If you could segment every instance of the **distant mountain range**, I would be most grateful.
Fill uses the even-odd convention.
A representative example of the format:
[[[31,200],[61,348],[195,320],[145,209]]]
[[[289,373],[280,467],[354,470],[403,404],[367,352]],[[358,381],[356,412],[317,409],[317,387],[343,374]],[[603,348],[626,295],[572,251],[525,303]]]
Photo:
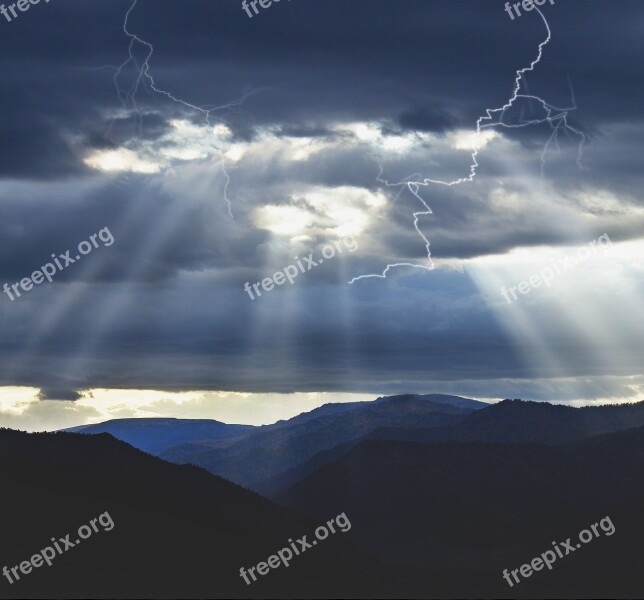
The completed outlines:
[[[489,404],[451,396],[405,394],[366,402],[328,405],[272,425],[255,427],[204,420],[126,419],[73,429],[98,435],[26,434],[0,429],[0,502],[5,516],[0,529],[0,561],[13,564],[37,550],[47,536],[74,530],[88,518],[109,509],[116,523],[115,530],[90,540],[78,561],[65,558],[66,567],[41,571],[17,590],[26,597],[79,597],[89,592],[89,597],[195,597],[500,598],[644,598],[642,531],[644,527],[644,404],[575,408],[515,400]],[[304,557],[300,567],[277,572],[253,587],[239,586],[239,567],[255,564],[283,546],[284,540],[311,530],[343,511],[351,518],[352,530]],[[514,569],[608,515],[616,527],[615,535],[598,538],[582,550],[510,588],[501,576],[503,569]],[[209,470],[170,464],[131,447],[139,447],[175,462],[192,462]],[[263,498],[231,481],[263,493]]]
[[[539,402],[527,402],[519,400],[505,400],[473,413],[458,422],[439,429],[418,427],[413,429],[394,426],[388,426],[373,433],[374,437],[392,440],[429,442],[453,440],[464,441],[480,441],[510,443],[524,443],[528,442],[550,444],[581,439],[587,437],[644,425],[644,402],[623,405],[591,406],[578,408]]]
[[[254,426],[244,425],[230,425],[213,420],[197,419],[151,418],[141,419],[132,418],[112,420],[94,425],[87,425],[69,428],[62,431],[73,433],[84,433],[89,434],[108,433],[118,439],[146,452],[156,455],[165,451],[172,447],[185,443],[206,440],[213,445],[224,442],[230,443],[240,438],[254,430]]]
[[[407,395],[387,398],[373,402],[361,403],[350,408],[325,407],[274,427],[267,427],[254,432],[244,439],[228,447],[212,449],[197,445],[185,445],[173,448],[161,454],[164,459],[177,462],[187,462],[201,466],[212,472],[254,490],[267,479],[277,476],[322,452],[346,443],[356,441],[385,425],[407,428],[435,427],[459,423],[472,409],[459,408],[446,403],[438,404],[419,396]]]
[[[0,598],[282,598],[368,596],[376,582],[393,597],[387,579],[387,568],[350,544],[351,533],[334,535],[285,568],[274,570],[249,587],[240,576],[240,568],[253,566],[289,545],[288,541],[307,534],[310,541],[317,526],[336,516],[329,514],[321,521],[310,520],[198,468],[167,463],[106,435],[32,434],[0,429],[0,479],[1,483],[0,567],[18,565],[48,545],[69,533],[74,544],[78,528],[108,510],[115,527],[110,531],[99,531],[53,560],[51,568],[44,565],[10,585],[4,577],[0,579]]]
[[[173,462],[201,466],[213,473],[252,489],[262,489],[273,484],[269,481],[324,451],[345,443],[356,441],[383,426],[410,428],[434,427],[457,423],[469,413],[489,405],[485,403],[454,396],[438,395],[408,395],[377,398],[374,402],[340,403],[328,404],[288,420],[261,427],[230,425],[207,420],[145,419],[125,419],[64,430],[79,433],[109,433],[133,446]]]
[[[432,575],[434,589],[440,597],[476,597],[506,597],[575,597],[594,598],[643,597],[644,582],[639,574],[644,560],[644,548],[639,540],[644,523],[642,508],[644,501],[644,426],[619,432],[551,446],[536,444],[461,442],[416,443],[372,439],[364,440],[296,483],[273,495],[275,500],[312,517],[341,508],[359,516],[355,539],[361,547],[392,563],[422,568]],[[616,526],[615,536],[600,538],[552,572],[541,573],[521,589],[507,590],[498,580],[503,569],[517,567],[548,549],[553,540],[577,539],[578,532],[608,515]],[[453,581],[454,573],[459,573],[460,585]]]

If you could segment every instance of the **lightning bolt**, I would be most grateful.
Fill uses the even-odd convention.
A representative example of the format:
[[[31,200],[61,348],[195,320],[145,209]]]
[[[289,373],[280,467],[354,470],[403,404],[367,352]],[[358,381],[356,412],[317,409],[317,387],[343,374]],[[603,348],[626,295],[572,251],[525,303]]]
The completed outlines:
[[[528,87],[525,78],[526,73],[532,72],[542,59],[544,47],[552,40],[551,30],[546,18],[539,8],[534,6],[545,24],[547,36],[539,45],[537,56],[527,67],[517,70],[512,95],[504,105],[498,108],[485,109],[485,114],[476,120],[476,137],[479,137],[483,129],[497,127],[511,129],[547,123],[551,128],[552,132],[541,154],[541,174],[544,175],[547,154],[553,142],[558,144],[558,135],[561,130],[580,139],[577,160],[578,167],[582,168],[583,150],[586,139],[585,134],[569,124],[568,113],[577,109],[574,91],[569,79],[572,106],[561,108],[550,104],[541,98],[528,93],[521,93],[523,87]],[[419,194],[420,188],[435,185],[451,187],[474,181],[479,165],[478,160],[479,150],[476,145],[471,155],[469,175],[453,180],[445,180],[425,178],[421,180],[412,180],[410,176],[399,182],[391,183],[382,178],[382,165],[380,168],[377,180],[388,187],[399,187],[408,189],[424,208],[413,213],[414,227],[424,242],[426,247],[428,264],[400,263],[388,264],[381,274],[362,275],[353,278],[347,283],[352,284],[357,281],[372,278],[386,278],[389,271],[401,267],[409,267],[431,271],[435,268],[431,256],[430,243],[419,227],[419,221],[421,217],[433,214],[431,209]],[[544,117],[512,124],[506,123],[504,119],[507,111],[512,108],[519,99],[523,99],[536,102],[541,106],[545,113]]]
[[[154,52],[154,46],[129,30],[129,19],[139,0],[134,0],[125,15],[123,26],[123,31],[129,40],[128,57],[119,67],[109,65],[100,68],[109,68],[114,70],[113,80],[118,97],[124,110],[132,109],[138,116],[139,134],[141,134],[142,115],[137,102],[137,95],[140,89],[146,86],[150,90],[187,109],[201,114],[209,127],[213,127],[212,119],[215,112],[234,107],[241,106],[245,100],[256,92],[249,92],[245,94],[237,101],[218,106],[198,106],[176,96],[172,93],[159,87],[156,82],[151,72],[150,62]],[[232,203],[228,196],[230,177],[226,167],[225,158],[221,148],[215,149],[219,159],[218,165],[225,179],[223,193],[231,218],[234,218],[232,210]],[[124,70],[130,66],[134,66],[137,74],[129,88],[123,89],[119,83]],[[136,48],[142,48],[144,52],[144,60],[140,64],[135,55]],[[217,116],[217,124],[227,124],[223,117]]]

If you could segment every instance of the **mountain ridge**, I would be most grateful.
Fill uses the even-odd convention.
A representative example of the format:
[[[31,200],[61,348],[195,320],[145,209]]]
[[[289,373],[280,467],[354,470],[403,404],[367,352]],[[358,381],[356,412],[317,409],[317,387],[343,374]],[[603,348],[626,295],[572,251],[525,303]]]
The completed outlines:
[[[190,462],[252,489],[256,489],[259,484],[308,460],[320,452],[357,439],[374,430],[381,424],[396,424],[411,428],[426,426],[441,426],[459,421],[473,410],[454,406],[446,403],[434,403],[416,396],[387,397],[379,401],[365,403],[337,412],[327,409],[313,415],[309,413],[303,418],[296,418],[278,427],[268,426],[254,432],[240,441],[224,448],[207,449],[188,445],[173,448],[159,455],[166,460]]]
[[[285,546],[289,537],[310,533],[320,524],[195,466],[171,464],[134,448],[108,434],[86,436],[70,433],[26,433],[0,428],[0,478],[3,482],[2,513],[12,515],[0,523],[0,561],[11,566],[32,555],[54,534],[60,536],[71,531],[72,543],[79,526],[107,511],[114,523],[112,531],[98,531],[87,541],[54,560],[53,568],[40,568],[10,585],[2,578],[2,597],[21,598],[136,598],[140,597],[169,598],[199,597],[238,598],[340,596],[345,588],[355,597],[369,596],[372,579],[387,587],[380,575],[384,566],[350,544],[351,533],[333,536],[287,569],[275,570],[249,587],[240,577],[240,567],[251,566]]]

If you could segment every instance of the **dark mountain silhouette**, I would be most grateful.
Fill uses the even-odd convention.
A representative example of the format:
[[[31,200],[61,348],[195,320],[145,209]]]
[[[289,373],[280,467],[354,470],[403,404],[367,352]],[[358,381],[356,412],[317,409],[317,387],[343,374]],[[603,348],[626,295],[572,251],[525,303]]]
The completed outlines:
[[[301,464],[323,451],[357,440],[384,425],[408,428],[444,426],[460,422],[463,418],[472,412],[473,408],[460,408],[444,402],[436,403],[415,395],[404,395],[378,399],[374,402],[356,403],[352,406],[338,405],[328,405],[285,422],[259,429],[241,441],[224,448],[207,448],[193,444],[180,445],[162,453],[160,457],[174,462],[195,464],[223,477],[252,489],[263,487],[265,481]]]
[[[418,395],[417,397],[436,403],[443,404],[448,404],[460,408],[472,409],[476,410],[485,408],[491,405],[488,403],[474,400],[457,396],[438,394],[426,394],[424,395]]]
[[[536,597],[560,598],[643,597],[644,583],[639,574],[644,558],[644,548],[640,541],[644,520],[641,508],[644,496],[644,427],[557,445],[468,442],[442,442],[426,444],[373,439],[364,440],[341,456],[275,496],[277,501],[313,517],[341,506],[356,516],[356,542],[387,560],[428,570],[434,594],[449,597]],[[583,548],[579,553],[560,560],[552,571],[536,573],[511,589],[501,577],[503,569],[515,569],[552,547],[551,541],[578,540],[577,533],[609,515],[617,531],[609,537],[603,535]]]
[[[551,444],[574,440],[644,424],[644,404],[576,408],[516,400],[508,400],[492,405],[478,403],[485,407],[474,411],[451,423],[447,420],[436,421],[429,427],[424,427],[416,422],[406,422],[397,427],[380,427],[364,435],[371,439],[385,439],[395,441],[437,442],[442,441],[475,441],[509,443],[538,443]],[[347,452],[359,442],[361,438],[355,437],[346,443],[338,445],[319,453],[292,467],[253,484],[253,489],[272,498],[279,490],[294,484],[325,464]],[[407,396],[393,397],[383,400],[391,402],[407,398],[422,402],[424,398],[437,399],[433,396]]]
[[[330,449],[322,451],[316,454],[310,459],[298,465],[283,472],[258,482],[254,484],[254,490],[267,497],[271,498],[278,494],[281,490],[291,486],[304,479],[323,466],[333,461],[347,453],[361,441],[361,439],[344,444],[340,444]]]
[[[52,543],[50,537],[60,538],[71,532],[70,541],[76,541],[78,528],[107,511],[115,524],[111,531],[100,530],[76,547],[55,558],[51,567],[44,565],[10,585],[4,577],[0,578],[0,598],[154,598],[333,597],[372,597],[376,589],[387,591],[386,569],[353,547],[348,540],[352,532],[334,535],[291,562],[289,568],[276,569],[248,587],[240,576],[239,568],[253,566],[289,544],[286,540],[308,534],[310,540],[316,527],[336,515],[327,514],[322,522],[310,521],[259,496],[195,467],[170,464],[144,453],[108,435],[35,434],[0,429],[0,509],[0,566],[15,567]]]
[[[437,429],[433,428],[404,428],[387,426],[375,431],[370,437],[381,439],[424,442],[455,440],[512,443],[543,443],[547,444],[560,443],[644,425],[644,402],[634,404],[597,406],[577,408],[538,402],[527,402],[519,400],[506,400],[471,413],[460,422]]]
[[[207,438],[171,447],[167,452],[201,453],[205,462],[217,458],[218,466],[271,497],[275,503],[196,467],[172,465],[106,435],[28,434],[0,429],[0,515],[0,565],[16,566],[46,545],[51,536],[61,537],[108,510],[115,523],[114,531],[97,533],[48,567],[39,569],[12,586],[0,578],[0,597],[31,598],[121,597],[410,598],[630,598],[643,596],[641,531],[644,525],[644,425],[644,404],[579,409],[511,400],[484,407],[435,402],[426,396],[406,395],[347,405],[328,405],[284,422],[234,433],[244,439]],[[273,571],[249,588],[239,576],[239,567],[251,567],[341,512],[351,517],[352,531],[329,539],[286,569]],[[516,569],[552,547],[609,516],[616,533],[595,539],[573,555],[558,560],[552,571],[541,571],[511,588],[502,577],[503,569]],[[136,443],[159,442],[156,432],[147,437],[146,424],[133,428]],[[186,436],[197,430],[186,423]]]
[[[336,416],[377,403],[398,400],[410,397],[422,398],[436,403],[447,404],[461,408],[476,409],[488,406],[484,403],[455,396],[430,394],[381,397],[371,402],[329,403],[311,411],[296,416],[288,420],[281,420],[271,425],[259,426],[227,424],[211,419],[141,418],[116,419],[96,424],[79,426],[63,429],[64,432],[90,434],[107,433],[139,449],[158,456],[172,448],[175,455],[175,462],[185,462],[193,452],[206,451],[210,448],[224,447],[241,440],[256,431],[265,431],[287,427],[312,421],[323,417]]]
[[[490,404],[457,396],[438,394],[400,394],[402,395],[387,396],[379,397],[372,401],[368,401],[345,403],[329,403],[305,413],[296,416],[288,420],[280,420],[275,424],[267,427],[273,428],[303,423],[325,416],[339,415],[357,409],[364,409],[377,404],[389,404],[397,402],[399,403],[416,399],[466,409],[475,410],[487,407]]]
[[[129,419],[116,419],[97,424],[74,427],[62,430],[68,432],[90,434],[107,433],[137,448],[152,454],[158,454],[173,446],[188,442],[199,442],[204,441],[214,446],[218,443],[236,441],[253,431],[255,427],[247,425],[229,425],[215,420],[197,419],[151,418],[131,418]]]
[[[338,403],[328,403],[310,411],[302,413],[286,420],[280,420],[271,425],[264,426],[264,429],[275,429],[308,422],[321,417],[335,416],[358,409],[362,408],[373,403],[372,401],[362,401],[358,402]]]

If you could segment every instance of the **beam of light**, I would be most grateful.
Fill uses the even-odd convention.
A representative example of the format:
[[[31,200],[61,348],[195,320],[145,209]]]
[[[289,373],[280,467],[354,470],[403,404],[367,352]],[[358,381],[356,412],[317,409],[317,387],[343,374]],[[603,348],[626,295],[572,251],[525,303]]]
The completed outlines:
[[[203,194],[199,194],[197,189],[193,187],[194,196],[185,192],[181,203],[177,202],[166,208],[154,222],[154,226],[138,236],[141,240],[136,256],[131,258],[127,267],[121,275],[125,281],[140,281],[155,259],[161,258],[170,246],[177,233],[189,223],[194,211],[204,209],[214,212],[215,207],[205,202]],[[140,298],[145,298],[145,291],[133,292],[124,285],[120,292],[103,294],[97,302],[94,311],[95,316],[91,324],[84,331],[83,340],[67,360],[64,369],[67,380],[77,380],[85,374],[91,366],[91,361],[98,355],[99,343],[112,328],[118,324],[121,316],[137,305]],[[228,220],[228,227],[234,227]],[[149,312],[146,317],[151,318]]]
[[[388,264],[381,274],[370,274],[353,277],[348,283],[352,284],[357,281],[372,278],[386,279],[388,271],[402,267],[408,267],[431,271],[435,268],[431,256],[430,243],[419,227],[419,218],[433,214],[430,207],[419,194],[420,187],[427,187],[431,185],[439,185],[451,187],[475,181],[479,166],[478,157],[480,151],[486,144],[477,142],[485,128],[505,128],[510,129],[523,128],[533,125],[548,124],[552,130],[551,136],[546,143],[541,156],[542,175],[543,174],[548,151],[553,142],[557,143],[560,130],[580,138],[577,163],[581,167],[586,137],[584,133],[571,126],[568,121],[568,114],[577,108],[573,89],[570,83],[572,106],[561,108],[550,104],[540,97],[521,92],[525,85],[525,74],[532,72],[542,59],[544,47],[550,43],[552,37],[551,30],[546,18],[539,8],[535,7],[545,25],[547,36],[539,45],[537,56],[527,67],[517,70],[512,94],[509,100],[502,107],[485,109],[485,114],[477,119],[469,171],[469,175],[452,180],[430,179],[414,180],[407,178],[396,183],[391,183],[381,178],[382,168],[377,180],[388,187],[406,187],[422,205],[422,210],[413,213],[414,227],[424,242],[427,254],[427,264],[418,264],[403,262]],[[514,124],[506,123],[504,119],[507,111],[514,107],[518,99],[537,102],[545,112],[545,116]]]
[[[346,349],[351,348],[355,337],[354,310],[351,300],[352,291],[348,289],[337,296],[336,282],[347,280],[348,251],[344,250],[315,268],[317,277],[314,281],[312,272],[299,273],[292,284],[287,282],[269,292],[262,290],[262,296],[252,300],[240,286],[238,294],[248,313],[248,321],[244,333],[248,349],[238,360],[242,372],[260,373],[264,384],[272,389],[285,391],[300,386],[300,391],[318,392],[329,389],[342,389],[342,383],[350,390],[356,370],[354,362],[348,363],[340,359]],[[321,253],[320,245],[307,236],[287,240],[282,236],[273,233],[262,246],[263,266],[250,277],[251,286],[258,278],[270,277],[290,264],[296,264],[295,257],[303,257],[312,252],[317,260]],[[303,348],[315,340],[314,362],[309,362],[303,352]],[[335,323],[332,332],[323,325],[330,319]],[[301,382],[306,372],[306,387],[301,389]]]
[[[119,321],[123,314],[127,313],[129,308],[137,304],[137,291],[132,292],[125,283],[119,291],[104,293],[96,303],[92,323],[85,328],[80,343],[75,351],[67,357],[63,371],[68,380],[77,380],[89,371],[92,359],[96,357],[98,344],[104,337]],[[173,238],[173,234],[183,226],[189,215],[190,206],[177,204],[164,211],[162,218],[155,222],[155,227],[148,231],[138,249],[137,256],[131,258],[128,267],[121,275],[126,281],[138,281],[148,268],[148,262],[160,256]]]
[[[41,291],[53,295],[47,311],[42,311],[30,326],[28,335],[23,340],[20,352],[1,365],[0,370],[4,377],[10,380],[15,380],[21,377],[22,371],[39,357],[39,349],[44,346],[48,338],[53,337],[61,323],[72,314],[78,313],[90,302],[92,294],[91,282],[114,260],[110,253],[111,248],[104,247],[93,252],[79,265],[74,265],[78,281],[68,282],[55,280],[52,288]],[[127,210],[116,224],[112,224],[112,231],[119,231],[115,245],[118,244],[119,238],[125,239],[135,236],[140,227],[140,222],[145,222],[147,207],[143,201],[130,204]],[[77,387],[79,382],[67,380],[71,386]],[[63,379],[57,372],[57,378]],[[56,370],[62,372],[64,368]]]
[[[584,400],[588,392],[586,384],[594,382],[601,387],[601,377],[631,380],[641,374],[641,365],[637,362],[644,352],[644,326],[639,318],[644,304],[644,291],[640,284],[643,266],[639,262],[644,244],[642,240],[617,243],[604,255],[594,256],[553,280],[550,286],[541,285],[509,303],[501,294],[522,280],[526,282],[555,260],[571,255],[558,248],[533,248],[529,251],[517,251],[501,256],[480,257],[466,261],[466,272],[482,293],[482,299],[494,313],[496,319],[514,340],[514,345],[527,367],[526,376],[548,383],[565,378],[569,380],[574,397]],[[631,400],[641,399],[641,391],[634,390]],[[606,390],[605,398],[613,398],[613,391]],[[550,399],[557,397],[551,392]]]
[[[248,313],[248,325],[244,333],[248,349],[239,359],[242,372],[258,372],[262,374],[262,381],[273,385],[274,389],[283,386],[285,390],[290,386],[279,373],[289,373],[298,362],[299,355],[297,345],[299,328],[298,323],[314,316],[301,314],[308,310],[308,304],[302,301],[302,287],[308,283],[302,279],[307,273],[298,275],[293,284],[287,282],[269,292],[260,289],[262,295],[258,297],[253,289],[254,300],[239,286],[239,301],[246,305]],[[272,231],[261,247],[262,260],[258,269],[249,272],[251,285],[295,263],[294,257],[306,256],[310,250],[308,244],[310,240],[287,239]]]
[[[132,109],[138,116],[140,134],[142,119],[141,111],[137,102],[137,94],[145,84],[154,92],[186,108],[202,114],[206,123],[214,130],[226,122],[218,115],[216,125],[212,122],[214,112],[241,105],[252,93],[248,93],[239,100],[225,105],[210,107],[197,106],[179,98],[169,92],[158,87],[150,71],[150,62],[155,48],[151,44],[130,31],[128,25],[130,17],[139,0],[134,0],[124,17],[123,31],[130,41],[128,49],[128,58],[118,67],[107,65],[98,68],[114,70],[113,80],[119,99],[124,110]],[[35,326],[32,334],[20,355],[15,357],[11,364],[5,365],[4,372],[15,373],[20,371],[23,365],[36,355],[36,346],[43,341],[44,337],[52,333],[60,318],[72,311],[74,306],[83,305],[89,293],[89,287],[85,285],[68,284],[64,289],[54,307],[53,311],[43,316],[39,325]],[[99,333],[104,331],[109,323],[114,321],[119,310],[123,310],[125,306],[125,298],[117,302],[94,324],[92,336],[64,371],[70,374],[80,372],[81,355],[88,359],[89,352],[96,343]],[[146,259],[158,252],[163,233],[168,233],[168,219],[164,219],[162,235],[155,236],[138,260],[133,262],[129,273],[138,273]],[[219,163],[225,178],[223,193],[228,209],[228,213],[233,219],[232,205],[227,193],[230,182],[223,152],[219,149],[215,149],[219,156]],[[124,70],[130,65],[134,65],[137,73],[134,83],[127,89],[122,89],[119,80]],[[125,148],[101,160],[108,160],[107,166],[119,166],[123,161],[133,159]],[[109,258],[106,256],[99,260],[95,257],[93,261],[85,263],[85,270],[90,276],[101,268]],[[133,52],[137,45],[144,48],[146,52],[144,61],[140,65]],[[137,208],[123,218],[123,225],[126,226],[137,221]],[[154,172],[151,166],[145,165],[143,172]]]
[[[53,337],[62,322],[71,315],[84,312],[86,306],[96,304],[95,318],[86,331],[84,342],[68,360],[60,356],[60,365],[55,368],[56,378],[75,388],[82,387],[86,379],[82,361],[88,361],[101,335],[117,320],[119,311],[125,311],[133,300],[123,293],[92,295],[91,282],[115,259],[112,248],[98,248],[79,265],[74,265],[79,282],[54,281],[55,288],[40,291],[53,295],[47,311],[43,311],[32,321],[28,334],[23,340],[20,352],[0,365],[0,372],[7,381],[21,381],[23,371],[31,364],[39,359],[39,349],[43,347],[48,338]],[[116,246],[123,240],[143,238],[137,255],[128,262],[129,267],[123,276],[125,280],[135,280],[146,270],[146,263],[162,253],[165,248],[164,240],[171,239],[175,232],[183,226],[191,210],[203,204],[202,199],[191,199],[191,194],[183,194],[183,205],[158,214],[154,229],[142,230],[141,223],[149,223],[149,205],[143,201],[129,203],[117,222],[110,225],[115,234]],[[214,207],[204,204],[207,209],[215,211]]]

